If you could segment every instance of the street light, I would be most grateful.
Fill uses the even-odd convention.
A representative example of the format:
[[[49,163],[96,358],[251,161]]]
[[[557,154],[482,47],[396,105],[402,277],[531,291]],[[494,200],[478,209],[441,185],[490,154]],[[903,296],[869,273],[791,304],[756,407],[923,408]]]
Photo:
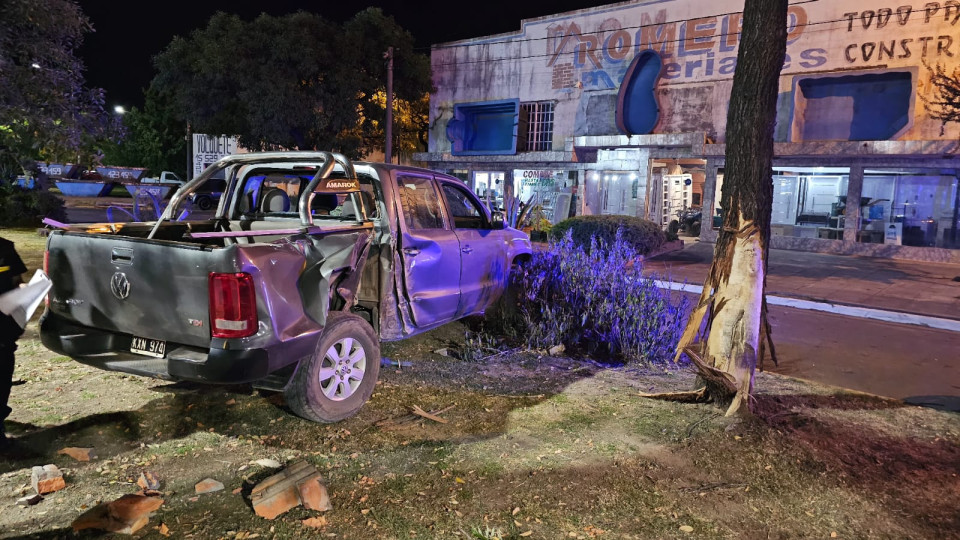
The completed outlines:
[[[121,115],[125,114],[127,112],[125,108],[121,105],[116,105],[114,108],[114,112]]]

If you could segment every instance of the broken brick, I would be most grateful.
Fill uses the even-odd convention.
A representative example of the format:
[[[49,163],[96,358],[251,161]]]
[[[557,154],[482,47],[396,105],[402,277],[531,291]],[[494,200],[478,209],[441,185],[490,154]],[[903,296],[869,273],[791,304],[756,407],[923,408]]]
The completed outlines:
[[[220,482],[214,479],[210,478],[206,478],[200,482],[195,485],[195,490],[196,494],[201,494],[214,492],[219,491],[224,489],[224,485]]]
[[[160,479],[158,475],[150,471],[143,471],[140,475],[137,481],[138,486],[145,490],[160,490]]]
[[[279,473],[268,477],[252,489],[250,499],[256,514],[267,519],[272,519],[301,504],[308,509],[319,510],[329,510],[331,506],[328,495],[320,474],[313,466],[304,461],[298,461]]]
[[[322,516],[314,517],[302,520],[301,522],[304,526],[314,528],[322,528],[326,526],[327,522],[326,518]]]
[[[34,466],[32,469],[31,484],[36,493],[41,495],[54,492],[65,488],[66,485],[61,472],[56,465],[49,464],[42,466]]]
[[[67,455],[78,461],[84,462],[88,462],[92,459],[96,459],[97,457],[92,448],[67,447],[56,452],[61,455]]]
[[[318,472],[316,476],[312,476],[297,486],[299,491],[300,498],[304,507],[310,510],[326,511],[332,508],[326,488],[320,481],[320,476]]]
[[[72,524],[74,532],[86,529],[96,529],[125,534],[132,534],[147,524],[151,515],[163,504],[164,500],[159,498],[132,494],[127,494],[112,502],[99,504],[79,516]]]
[[[147,516],[159,508],[163,504],[164,500],[159,498],[139,495],[127,494],[107,504],[110,516],[118,520],[127,521],[138,519],[143,516]]]

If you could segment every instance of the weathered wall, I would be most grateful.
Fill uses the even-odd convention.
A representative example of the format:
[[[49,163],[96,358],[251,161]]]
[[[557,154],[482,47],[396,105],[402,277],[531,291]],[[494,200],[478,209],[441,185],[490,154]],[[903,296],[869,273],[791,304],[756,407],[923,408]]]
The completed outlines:
[[[702,131],[722,143],[726,120],[726,107],[736,60],[742,0],[652,0],[617,4],[522,21],[522,31],[439,46],[432,53],[437,92],[431,96],[431,152],[449,151],[444,129],[454,103],[511,98],[527,101],[555,100],[554,148],[561,148],[566,136],[595,134],[614,125],[609,95],[615,95],[626,70],[637,51],[649,48],[659,52],[664,64],[657,90],[663,115],[654,132]],[[912,68],[917,72],[917,92],[929,92],[927,65],[943,64],[951,71],[960,61],[960,3],[956,0],[913,2],[902,0],[878,0],[870,3],[854,0],[834,0],[802,3],[790,6],[788,50],[781,81],[777,134],[778,141],[789,141],[795,101],[794,78],[814,74],[855,74],[861,70]],[[896,137],[901,140],[932,140],[941,138],[939,122],[929,117],[920,98],[915,100],[909,127]],[[951,126],[945,137],[958,137],[960,129]]]
[[[451,144],[446,135],[446,127],[453,114],[453,106],[458,103],[507,99],[515,99],[519,96],[520,75],[522,71],[519,44],[508,41],[508,36],[495,36],[481,40],[471,40],[470,46],[461,46],[468,42],[460,42],[436,46],[432,53],[432,80],[437,91],[431,94],[429,144],[430,151],[450,152]]]

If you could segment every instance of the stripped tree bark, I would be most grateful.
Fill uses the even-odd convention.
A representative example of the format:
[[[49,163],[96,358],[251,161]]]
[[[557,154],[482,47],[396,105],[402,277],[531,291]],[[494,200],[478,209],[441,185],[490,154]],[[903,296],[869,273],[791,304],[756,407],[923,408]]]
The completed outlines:
[[[721,203],[723,223],[717,239],[713,261],[700,298],[678,345],[676,359],[686,353],[698,369],[700,388],[689,393],[727,406],[727,416],[748,411],[758,359],[762,359],[767,343],[775,361],[766,308],[765,291],[773,187],[772,180],[773,137],[780,72],[784,62],[787,30],[787,0],[745,0],[742,29],[726,125],[726,158]]]

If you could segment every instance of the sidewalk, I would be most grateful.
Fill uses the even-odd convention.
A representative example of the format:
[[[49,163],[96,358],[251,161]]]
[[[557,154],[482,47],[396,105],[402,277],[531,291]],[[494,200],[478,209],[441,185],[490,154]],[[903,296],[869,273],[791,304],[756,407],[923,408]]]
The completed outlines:
[[[896,260],[771,249],[768,262],[767,295],[857,306],[950,319],[960,321],[960,265],[952,264]],[[714,250],[714,243],[697,242],[686,246],[682,249],[653,257],[645,262],[645,273],[654,273],[664,279],[675,282],[702,285],[708,273]]]

